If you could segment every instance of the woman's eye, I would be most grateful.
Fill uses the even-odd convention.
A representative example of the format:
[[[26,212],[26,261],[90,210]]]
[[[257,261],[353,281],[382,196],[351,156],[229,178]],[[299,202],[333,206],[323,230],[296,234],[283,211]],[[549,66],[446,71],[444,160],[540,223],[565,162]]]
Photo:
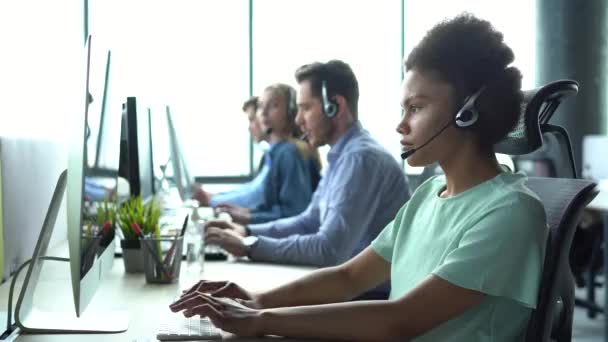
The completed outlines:
[[[407,111],[409,113],[414,113],[418,112],[421,108],[420,106],[415,105],[411,104],[413,105],[409,105]]]

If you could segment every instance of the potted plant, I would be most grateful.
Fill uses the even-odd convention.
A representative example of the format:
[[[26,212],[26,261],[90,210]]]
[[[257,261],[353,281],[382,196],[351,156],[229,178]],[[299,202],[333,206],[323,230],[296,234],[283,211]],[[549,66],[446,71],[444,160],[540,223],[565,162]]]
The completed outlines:
[[[126,272],[131,273],[144,272],[143,261],[143,255],[139,238],[135,231],[134,226],[139,227],[144,235],[159,237],[160,233],[159,221],[161,213],[160,206],[155,200],[151,200],[145,205],[140,197],[135,197],[124,203],[118,210],[117,216],[120,229],[123,237],[120,242]]]

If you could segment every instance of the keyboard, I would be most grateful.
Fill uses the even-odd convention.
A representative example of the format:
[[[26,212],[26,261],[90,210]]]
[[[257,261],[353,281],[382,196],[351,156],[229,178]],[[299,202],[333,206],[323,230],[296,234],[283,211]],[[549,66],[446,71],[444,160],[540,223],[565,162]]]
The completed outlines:
[[[228,260],[228,254],[225,250],[220,247],[216,245],[205,245],[204,256],[205,260],[216,261]]]
[[[169,320],[162,323],[159,329],[159,333],[156,336],[159,341],[183,341],[206,340],[222,340],[221,330],[215,327],[208,318],[200,318],[197,316],[187,318],[180,314],[175,314]]]

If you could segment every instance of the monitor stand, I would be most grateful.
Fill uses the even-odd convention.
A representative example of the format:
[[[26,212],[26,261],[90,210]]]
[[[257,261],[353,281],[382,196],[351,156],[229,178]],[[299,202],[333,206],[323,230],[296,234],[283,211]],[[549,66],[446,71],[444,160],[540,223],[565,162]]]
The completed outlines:
[[[102,312],[90,310],[78,318],[75,312],[59,312],[55,311],[47,312],[34,308],[34,296],[43,262],[42,258],[46,255],[47,250],[66,186],[67,171],[65,169],[59,177],[55,190],[27,271],[15,310],[15,322],[24,333],[115,333],[127,331],[129,319],[127,312],[123,311]]]

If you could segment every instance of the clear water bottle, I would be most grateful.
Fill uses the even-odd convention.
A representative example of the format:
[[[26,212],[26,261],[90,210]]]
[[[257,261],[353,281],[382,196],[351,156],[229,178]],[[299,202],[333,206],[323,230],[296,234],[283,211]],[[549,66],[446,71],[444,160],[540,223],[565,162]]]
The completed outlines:
[[[202,244],[202,237],[200,233],[199,225],[196,223],[187,228],[185,239],[186,237],[186,263],[188,272],[193,273],[200,274],[202,271],[201,250],[203,249]]]

